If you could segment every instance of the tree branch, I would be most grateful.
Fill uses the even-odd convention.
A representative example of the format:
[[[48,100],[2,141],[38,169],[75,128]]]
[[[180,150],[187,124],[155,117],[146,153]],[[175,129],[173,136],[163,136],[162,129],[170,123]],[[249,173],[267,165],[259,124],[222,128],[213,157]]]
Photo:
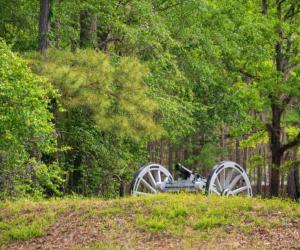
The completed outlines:
[[[292,100],[293,96],[291,94],[287,96],[282,100],[283,106],[283,108],[287,108],[286,107],[290,102]]]
[[[258,80],[259,78],[248,72],[241,68],[240,67],[239,72],[245,76],[246,77],[251,79],[252,80]]]
[[[281,145],[280,152],[284,153],[286,150],[287,150],[295,146],[300,145],[300,133],[299,133],[296,138],[292,141],[282,146]]]

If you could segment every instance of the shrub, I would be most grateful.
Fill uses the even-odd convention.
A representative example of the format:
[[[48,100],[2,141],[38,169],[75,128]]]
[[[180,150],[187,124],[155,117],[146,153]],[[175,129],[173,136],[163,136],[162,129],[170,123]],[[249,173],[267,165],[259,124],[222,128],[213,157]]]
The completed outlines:
[[[49,109],[50,99],[51,95],[55,95],[54,89],[44,80],[31,72],[25,61],[11,51],[9,47],[0,39],[0,101],[1,105],[0,110],[0,169],[1,173],[0,178],[0,197],[4,197],[8,195],[18,195],[18,189],[21,194],[24,190],[17,185],[29,185],[31,188],[36,163],[40,161],[43,153],[53,152],[56,149],[54,127],[51,121],[53,117]]]

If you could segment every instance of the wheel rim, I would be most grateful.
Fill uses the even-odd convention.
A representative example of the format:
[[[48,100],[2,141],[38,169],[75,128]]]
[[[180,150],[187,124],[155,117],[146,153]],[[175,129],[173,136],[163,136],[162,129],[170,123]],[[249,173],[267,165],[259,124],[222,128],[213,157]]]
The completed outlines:
[[[243,168],[236,163],[228,161],[227,162],[223,162],[214,168],[209,181],[207,190],[208,194],[212,194],[228,196],[237,195],[252,196],[252,190],[250,181],[247,174]]]
[[[131,193],[134,195],[142,195],[155,194],[162,191],[165,183],[168,181],[172,181],[173,179],[172,175],[171,174],[167,169],[162,166],[158,164],[150,164],[140,168],[140,169],[136,174],[133,180]]]

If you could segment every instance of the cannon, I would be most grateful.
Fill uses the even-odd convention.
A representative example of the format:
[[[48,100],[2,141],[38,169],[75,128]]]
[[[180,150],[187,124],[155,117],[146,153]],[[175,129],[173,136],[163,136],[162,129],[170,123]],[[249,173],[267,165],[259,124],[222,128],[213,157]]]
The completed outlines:
[[[240,195],[252,197],[252,187],[248,176],[245,170],[237,163],[230,161],[222,161],[213,167],[207,179],[197,173],[196,173],[179,163],[176,164],[175,168],[179,175],[179,179],[175,180],[169,171],[162,165],[154,163],[150,163],[142,166],[136,173],[131,184],[131,195],[141,195],[156,194],[162,192],[176,192],[180,191],[195,192],[201,192],[209,195],[212,194],[226,196]]]

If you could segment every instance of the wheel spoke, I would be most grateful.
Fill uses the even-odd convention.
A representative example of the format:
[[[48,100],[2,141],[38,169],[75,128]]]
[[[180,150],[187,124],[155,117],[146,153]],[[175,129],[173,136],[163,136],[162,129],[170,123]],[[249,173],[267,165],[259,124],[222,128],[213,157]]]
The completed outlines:
[[[212,186],[211,191],[219,195],[221,195],[220,192],[219,193],[215,187],[213,187]]]
[[[218,176],[216,176],[216,182],[219,188],[220,192],[224,191],[223,190],[223,189],[219,180]]]
[[[225,189],[225,178],[226,174],[225,171],[225,167],[224,169],[221,173],[220,176],[221,174],[221,180],[220,181],[222,188],[222,190]]]
[[[239,173],[232,181],[228,187],[229,190],[233,190],[231,189],[235,187],[235,186],[242,177],[241,173],[240,175]]]
[[[230,170],[228,174],[226,177],[225,184],[225,188],[228,187],[233,175],[233,172],[236,170],[232,169],[231,168],[231,172]]]
[[[146,181],[142,178],[141,180],[145,187],[147,187],[151,192],[156,193],[158,192]]]
[[[151,185],[155,187],[156,186],[156,182],[150,170],[149,172],[146,173],[148,174],[151,184],[153,184]]]
[[[157,170],[157,182],[161,182],[161,175],[160,170]]]
[[[242,186],[244,187],[241,187],[232,191],[233,194],[235,195],[239,193],[248,189],[248,187],[246,186]]]

